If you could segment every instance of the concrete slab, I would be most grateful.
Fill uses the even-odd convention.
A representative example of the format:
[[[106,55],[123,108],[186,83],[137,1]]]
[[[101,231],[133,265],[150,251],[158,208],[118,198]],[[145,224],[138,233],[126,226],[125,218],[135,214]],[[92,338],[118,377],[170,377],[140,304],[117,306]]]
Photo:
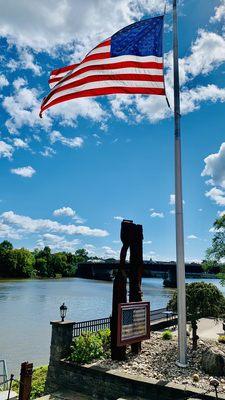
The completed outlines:
[[[216,321],[212,319],[203,318],[198,321],[198,329],[197,333],[200,338],[205,339],[217,340],[219,335],[224,334],[222,323],[222,320]]]
[[[8,390],[6,391],[0,391],[0,400],[7,400],[8,396]],[[10,391],[10,395],[9,399],[12,400],[16,399],[18,398],[18,394],[16,392],[12,391]]]
[[[90,396],[88,396],[84,394],[72,391],[70,391],[64,390],[66,391],[61,391],[57,392],[47,395],[41,397],[35,400],[93,400],[94,398]]]

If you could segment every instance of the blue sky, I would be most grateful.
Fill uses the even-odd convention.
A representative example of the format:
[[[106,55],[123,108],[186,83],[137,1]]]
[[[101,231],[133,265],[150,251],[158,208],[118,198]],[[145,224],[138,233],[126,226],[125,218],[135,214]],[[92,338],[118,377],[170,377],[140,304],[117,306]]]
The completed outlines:
[[[144,229],[144,253],[146,259],[175,260],[174,171],[174,161],[173,118],[164,98],[157,96],[113,96],[105,98],[80,99],[52,107],[40,120],[38,116],[41,99],[48,93],[48,77],[52,69],[78,61],[94,46],[124,26],[143,18],[162,14],[165,0],[104,0],[76,1],[76,8],[72,0],[25,1],[0,0],[1,7],[0,24],[1,57],[0,80],[0,105],[1,109],[0,130],[0,240],[8,239],[17,247],[27,247],[31,249],[48,245],[55,251],[62,250],[72,251],[84,246],[92,256],[117,257],[120,248],[119,235],[121,218],[128,218],[142,224]],[[185,256],[187,261],[202,260],[212,237],[212,225],[217,216],[225,210],[225,140],[224,135],[225,115],[224,111],[225,93],[225,32],[224,28],[225,0],[187,0],[179,3],[180,76],[181,85],[182,139],[185,245]],[[168,0],[164,39],[166,86],[169,100],[173,108],[172,67],[172,26],[171,4]]]

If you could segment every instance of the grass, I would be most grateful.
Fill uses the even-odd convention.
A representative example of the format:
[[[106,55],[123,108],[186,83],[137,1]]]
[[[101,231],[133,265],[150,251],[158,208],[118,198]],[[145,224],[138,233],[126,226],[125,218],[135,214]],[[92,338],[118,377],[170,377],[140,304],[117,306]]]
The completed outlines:
[[[173,336],[172,332],[169,330],[165,330],[162,334],[162,339],[165,340],[171,340]]]

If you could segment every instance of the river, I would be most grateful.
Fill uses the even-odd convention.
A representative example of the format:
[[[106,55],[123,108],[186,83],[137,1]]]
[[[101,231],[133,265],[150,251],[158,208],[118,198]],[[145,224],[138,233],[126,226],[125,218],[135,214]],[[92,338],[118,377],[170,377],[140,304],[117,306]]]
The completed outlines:
[[[8,372],[18,374],[20,363],[24,361],[33,362],[35,366],[46,365],[49,359],[49,351],[51,331],[50,321],[59,319],[59,307],[64,301],[68,308],[67,316],[69,320],[79,321],[104,317],[109,316],[111,312],[112,288],[112,282],[97,281],[74,278],[50,280],[0,280],[0,359],[7,360]],[[166,306],[169,298],[173,292],[173,289],[163,288],[161,279],[144,278],[143,281],[143,297],[145,301],[150,301],[152,310]],[[225,289],[220,284],[218,280],[212,279],[206,281],[214,283],[225,293]]]

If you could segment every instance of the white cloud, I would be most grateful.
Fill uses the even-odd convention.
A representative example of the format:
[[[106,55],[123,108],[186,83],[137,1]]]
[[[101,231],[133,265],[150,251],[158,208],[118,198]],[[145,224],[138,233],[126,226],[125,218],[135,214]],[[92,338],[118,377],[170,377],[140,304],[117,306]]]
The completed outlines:
[[[100,124],[105,123],[107,117],[106,113],[101,106],[95,99],[91,98],[81,98],[79,99],[71,100],[67,102],[61,103],[51,108],[44,114],[43,118],[45,120],[46,114],[54,119],[59,118],[61,119],[61,125],[73,127],[77,127],[77,118],[80,117],[84,118],[89,119],[95,122],[99,122]]]
[[[50,138],[50,142],[53,144],[58,141],[62,144],[66,146],[71,148],[82,147],[83,143],[83,139],[80,137],[68,138],[64,137],[61,133],[57,131],[52,131],[49,136]]]
[[[218,152],[218,153],[211,154],[204,159],[205,165],[205,167],[201,174],[201,176],[209,176],[211,177],[210,182],[212,185],[218,185],[224,188],[225,188],[225,143],[222,143]]]
[[[170,210],[170,214],[174,215],[175,213],[175,209],[171,209],[173,210]]]
[[[114,216],[113,218],[116,220],[122,221],[124,218],[120,216]]]
[[[198,211],[201,212],[204,210],[201,208],[199,208]]]
[[[175,205],[175,194],[170,194],[170,198],[169,203],[171,205]]]
[[[17,240],[21,239],[21,236],[13,227],[9,226],[8,225],[1,222],[0,223],[0,237],[4,238],[5,239],[13,239]]]
[[[11,173],[27,178],[31,178],[36,172],[36,171],[33,167],[29,166],[25,167],[23,167],[11,169]]]
[[[20,78],[14,81],[15,93],[9,96],[5,97],[2,103],[3,107],[10,117],[6,122],[6,127],[8,128],[9,132],[13,134],[18,133],[18,130],[25,125],[31,128],[40,127],[46,130],[51,127],[51,121],[47,115],[44,119],[39,119],[40,103],[39,99],[40,93],[35,89],[30,89],[24,86],[26,82]]]
[[[53,215],[56,216],[65,216],[72,217],[72,219],[76,221],[76,222],[80,224],[85,222],[85,220],[78,215],[75,210],[74,210],[70,207],[62,207],[62,208],[54,210]]]
[[[0,159],[1,157],[11,159],[13,154],[14,148],[13,150],[13,146],[10,145],[3,141],[0,141]]]
[[[139,19],[146,13],[150,15],[156,13],[163,13],[165,0],[104,0],[94,0],[76,1],[76,8],[73,0],[59,1],[61,0],[50,0],[47,2],[42,2],[34,0],[28,4],[26,0],[22,0],[18,3],[13,0],[9,0],[5,2],[1,0],[0,29],[0,35],[7,37],[8,41],[15,44],[19,47],[30,47],[37,51],[54,51],[57,46],[61,46],[70,45],[70,47],[75,47],[77,54],[83,54],[85,47],[95,45],[101,40],[110,36],[118,30],[132,22]],[[108,11],[113,9],[113,13]],[[86,51],[91,50],[86,48]]]
[[[13,141],[13,143],[16,148],[20,148],[27,149],[29,147],[27,142],[19,138],[14,138]]]
[[[34,58],[34,56],[31,51],[26,48],[23,48],[19,47],[18,49],[17,47],[19,59],[18,57],[17,61],[16,59],[12,59],[7,62],[6,67],[10,69],[13,73],[17,70],[26,69],[31,70],[33,74],[39,76],[42,74],[42,70],[40,66],[41,65],[36,64]]]
[[[2,88],[9,85],[9,81],[8,80],[5,76],[6,75],[1,74],[0,77],[0,88]]]
[[[54,216],[67,216],[71,217],[75,216],[76,212],[70,207],[62,207],[62,208],[54,210],[53,213]]]
[[[71,101],[55,106],[46,112],[42,119],[39,116],[41,101],[43,97],[43,93],[39,92],[36,88],[31,88],[26,85],[28,85],[27,81],[20,77],[13,81],[14,93],[5,97],[2,103],[3,107],[10,117],[6,122],[6,126],[11,134],[19,133],[19,131],[23,126],[27,126],[31,128],[40,128],[46,131],[50,129],[53,123],[53,120],[58,120],[61,125],[76,127],[78,117],[86,118],[95,122],[103,123],[106,118],[106,113],[97,101],[93,99],[76,99],[76,101]],[[81,139],[77,140],[69,139],[57,136],[54,141],[59,140],[69,147],[74,147],[81,142]]]
[[[169,205],[175,205],[175,201],[176,197],[175,199],[175,194],[170,194],[169,203]],[[185,202],[183,199],[183,204],[184,206]]]
[[[225,204],[225,191],[215,187],[214,186],[211,190],[205,193],[205,196],[210,198],[212,200],[217,204],[221,206],[224,206]]]
[[[149,241],[143,241],[144,246],[145,245],[152,244],[152,241],[148,240]]]
[[[42,70],[40,66],[34,62],[34,57],[32,53],[26,49],[22,49],[19,53],[20,62],[18,68],[23,69],[30,69],[35,75],[40,76],[42,72]]]
[[[79,235],[99,237],[103,237],[108,236],[108,232],[105,230],[97,229],[93,229],[89,227],[85,226],[79,226],[72,224],[65,225],[49,219],[34,219],[30,217],[16,214],[12,211],[2,213],[0,217],[3,223],[13,225],[18,227],[26,232],[32,233],[37,232],[44,230],[51,233],[51,232],[60,233],[71,235]]]
[[[52,157],[55,153],[56,155],[56,151],[50,147],[48,146],[44,146],[43,150],[41,151],[40,152],[41,155],[45,157]]]
[[[222,20],[224,17],[225,19],[225,0],[221,0],[220,3],[222,4],[220,4],[216,7],[215,8],[215,14],[212,18],[211,16],[210,22],[218,22]]]
[[[35,139],[37,142],[41,142],[41,140],[40,136],[39,136],[35,134],[33,134],[34,141]]]
[[[218,211],[217,214],[220,218],[221,217],[225,215],[225,211]]]
[[[119,257],[119,252],[114,250],[109,246],[102,246],[102,249],[103,251],[101,256],[104,258],[113,258],[118,259]]]
[[[180,61],[181,67],[181,83],[184,84],[188,80],[201,74],[207,74],[217,67],[223,62],[225,61],[225,41],[224,37],[217,34],[218,33],[210,32],[200,29],[196,40],[191,47],[191,54]]]
[[[209,84],[206,86],[199,86],[195,88],[188,90],[181,91],[181,111],[183,115],[194,111],[199,109],[201,104],[201,103],[209,101],[214,103],[218,102],[222,102],[222,104],[225,100],[225,90],[224,88],[220,88],[213,84]]]
[[[193,240],[198,239],[198,237],[192,234],[193,235],[189,235],[188,234],[187,239]]]
[[[151,218],[164,218],[164,213],[162,212],[152,212],[151,214]]]
[[[19,77],[13,81],[13,85],[16,90],[18,90],[22,87],[26,86],[27,85],[27,81],[23,78],[21,77]]]
[[[70,241],[64,238],[66,237],[57,235],[53,234],[47,233],[42,235],[40,239],[38,239],[37,244],[38,247],[43,248],[44,246],[48,246],[54,251],[61,251],[74,252],[76,249],[78,244],[80,244],[80,240],[79,239],[75,239]]]

